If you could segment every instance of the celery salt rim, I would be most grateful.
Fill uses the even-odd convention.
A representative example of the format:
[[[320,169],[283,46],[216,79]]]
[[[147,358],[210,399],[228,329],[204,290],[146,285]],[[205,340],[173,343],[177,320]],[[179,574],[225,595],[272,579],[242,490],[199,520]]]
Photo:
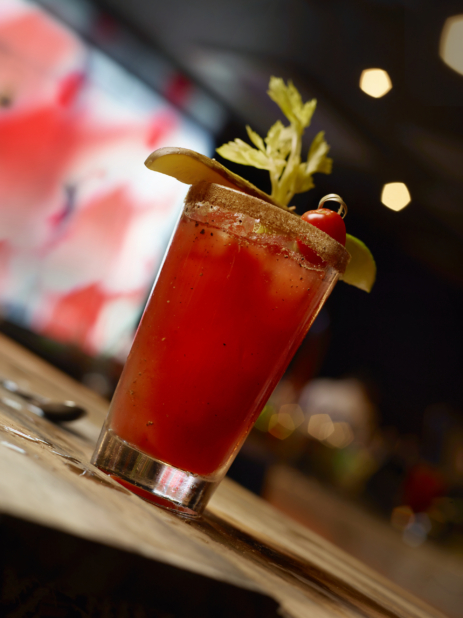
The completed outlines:
[[[199,208],[203,209],[205,205],[209,205],[211,209],[220,208],[252,217],[276,233],[282,233],[292,239],[301,241],[315,251],[321,258],[342,275],[346,270],[350,257],[346,249],[329,235],[290,212],[257,198],[237,190],[213,183],[201,182],[191,186],[185,199],[186,213]]]

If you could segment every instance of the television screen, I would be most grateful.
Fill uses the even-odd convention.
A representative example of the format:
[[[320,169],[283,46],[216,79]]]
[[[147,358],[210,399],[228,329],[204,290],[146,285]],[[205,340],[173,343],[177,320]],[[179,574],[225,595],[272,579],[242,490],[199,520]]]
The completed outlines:
[[[213,141],[209,132],[187,118],[165,99],[100,51],[86,43],[70,28],[54,18],[37,4],[23,0],[1,0],[0,5],[0,308],[2,317],[50,338],[76,345],[90,355],[106,355],[123,358],[129,347],[144,304],[179,212],[187,187],[168,177],[148,171],[143,164],[149,152],[163,146],[182,146],[210,155]]]

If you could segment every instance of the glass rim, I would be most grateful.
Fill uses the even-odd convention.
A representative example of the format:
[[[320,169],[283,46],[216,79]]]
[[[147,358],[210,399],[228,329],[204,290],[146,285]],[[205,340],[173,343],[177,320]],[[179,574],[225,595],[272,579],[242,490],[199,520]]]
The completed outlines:
[[[187,215],[190,211],[208,204],[212,210],[218,208],[223,209],[236,213],[250,216],[272,231],[279,231],[295,240],[299,240],[308,246],[341,275],[345,272],[350,259],[350,255],[343,245],[321,230],[303,220],[293,212],[285,210],[267,202],[238,190],[221,185],[204,181],[191,186],[185,199],[185,211]]]

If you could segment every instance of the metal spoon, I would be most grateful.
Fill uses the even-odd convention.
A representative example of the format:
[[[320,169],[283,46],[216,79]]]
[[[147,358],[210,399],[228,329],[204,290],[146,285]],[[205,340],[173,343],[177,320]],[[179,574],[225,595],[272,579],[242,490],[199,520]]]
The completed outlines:
[[[37,408],[40,415],[53,422],[63,422],[76,420],[82,417],[86,414],[86,410],[74,402],[69,400],[60,402],[47,399],[37,394],[31,393],[20,388],[14,381],[0,377],[0,385],[8,391],[20,397],[30,404],[31,411],[38,413],[32,408]]]

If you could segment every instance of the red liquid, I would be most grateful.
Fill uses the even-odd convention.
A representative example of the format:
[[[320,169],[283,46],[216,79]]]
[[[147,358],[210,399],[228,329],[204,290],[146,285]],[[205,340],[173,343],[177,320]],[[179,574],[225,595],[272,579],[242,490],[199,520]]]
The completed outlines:
[[[180,222],[154,290],[146,309],[113,401],[110,427],[118,436],[152,457],[187,471],[202,475],[210,475],[226,465],[250,429],[308,329],[331,287],[326,282],[324,272],[302,267],[293,257],[273,246],[250,242],[183,216]]]

